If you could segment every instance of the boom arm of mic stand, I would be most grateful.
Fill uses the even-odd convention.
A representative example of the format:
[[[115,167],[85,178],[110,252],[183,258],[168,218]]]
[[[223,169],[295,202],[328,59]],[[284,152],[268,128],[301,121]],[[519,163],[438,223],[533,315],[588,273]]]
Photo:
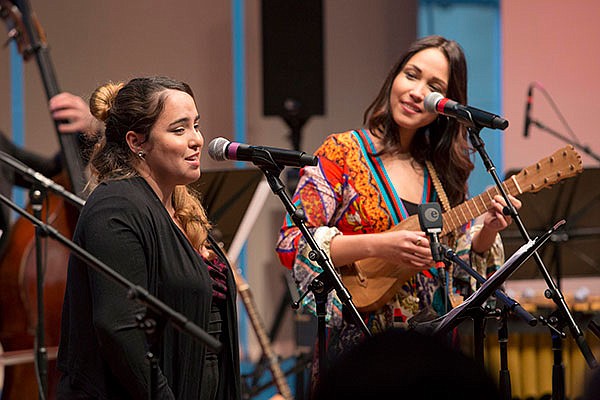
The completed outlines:
[[[341,281],[330,261],[323,251],[316,242],[313,236],[305,225],[303,212],[297,209],[285,191],[285,187],[277,175],[281,172],[281,167],[274,165],[270,166],[262,165],[258,167],[263,171],[272,190],[281,200],[285,207],[288,214],[300,231],[312,250],[311,260],[317,262],[323,271],[318,277],[321,284],[327,285],[331,285],[344,306],[347,307],[353,320],[361,329],[365,335],[370,336],[372,335],[352,301],[352,297]]]
[[[34,184],[38,184],[42,187],[51,191],[61,196],[79,208],[82,208],[85,203],[85,200],[70,192],[62,186],[57,184],[53,181],[42,174],[30,168],[7,153],[0,151],[0,161],[9,166],[20,174],[27,180]]]
[[[44,223],[15,204],[11,200],[0,194],[0,202],[5,204],[31,222],[38,228],[43,231],[43,234],[56,240],[73,252],[75,256],[81,259],[89,266],[105,275],[124,287],[128,289],[128,297],[134,299],[142,303],[152,310],[161,317],[170,322],[179,330],[190,335],[211,349],[216,352],[220,352],[222,345],[219,341],[181,314],[177,312],[161,301],[152,295],[144,288],[131,282],[98,259],[59,233],[56,229],[49,225]]]
[[[539,254],[536,251],[533,255],[539,270],[542,274],[547,285],[552,295],[552,299],[567,320],[567,324],[584,357],[590,368],[596,368],[598,363],[585,340],[583,333],[578,326],[569,310],[562,294],[552,279]],[[476,126],[467,128],[469,135],[470,141],[481,157],[486,169],[493,179],[498,190],[504,199],[509,213],[525,241],[531,240],[523,223],[516,209],[511,202],[497,174],[496,169],[485,148],[479,133],[482,127]]]
[[[530,119],[530,123],[542,130],[561,140],[566,143],[572,144],[572,145],[591,157],[600,163],[600,156],[592,151],[589,146],[581,144],[577,142],[573,143],[573,141],[562,134],[548,127],[542,123],[538,120],[534,119]]]

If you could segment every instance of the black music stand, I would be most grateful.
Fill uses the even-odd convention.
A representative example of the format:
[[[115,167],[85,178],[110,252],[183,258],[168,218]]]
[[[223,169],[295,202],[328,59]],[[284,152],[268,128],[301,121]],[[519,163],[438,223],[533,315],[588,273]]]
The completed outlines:
[[[477,311],[490,296],[512,275],[540,248],[548,241],[552,234],[556,234],[557,230],[564,226],[565,221],[561,220],[543,233],[518,248],[495,273],[482,284],[477,291],[470,296],[462,303],[448,312],[448,313],[434,320],[425,322],[414,322],[409,320],[410,327],[424,334],[441,335],[447,334],[463,320]]]
[[[534,193],[527,193],[518,197],[523,203],[519,213],[532,236],[538,235],[556,220],[564,219],[568,221],[561,231],[552,236],[549,243],[538,252],[555,277],[559,288],[562,277],[567,276],[587,277],[600,275],[600,208],[600,168],[588,168],[575,177],[563,181],[550,188]],[[511,254],[524,243],[515,225],[511,225],[501,233],[506,253]],[[529,260],[516,272],[511,276],[510,280],[523,279],[535,279],[542,278],[533,260]],[[509,177],[519,171],[511,171],[505,175]]]
[[[203,171],[200,179],[196,182],[188,185],[199,194],[201,200],[213,225],[222,235],[216,239],[223,242],[225,251],[228,250],[238,229],[244,215],[263,176],[260,170],[254,169],[233,169],[229,170],[213,170]]]

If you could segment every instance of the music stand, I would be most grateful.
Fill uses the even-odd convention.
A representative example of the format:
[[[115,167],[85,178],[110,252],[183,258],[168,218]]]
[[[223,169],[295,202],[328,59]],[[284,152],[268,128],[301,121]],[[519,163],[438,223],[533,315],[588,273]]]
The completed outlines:
[[[223,235],[217,239],[223,242],[225,250],[228,251],[244,215],[263,176],[262,172],[257,169],[233,169],[229,170],[211,170],[203,171],[200,179],[188,186],[200,195],[200,199],[205,208],[209,218],[214,227]]]
[[[540,235],[519,247],[494,274],[481,285],[478,290],[466,299],[463,303],[449,311],[448,313],[434,320],[425,322],[414,322],[409,319],[409,323],[412,328],[422,333],[435,335],[440,334],[447,334],[463,320],[470,315],[473,310],[479,309],[482,305],[493,293],[497,289],[529,259],[542,245],[546,243],[553,234],[566,223],[563,219]]]
[[[548,244],[538,252],[555,277],[560,288],[560,279],[565,276],[591,277],[600,275],[600,208],[600,168],[588,168],[575,177],[563,181],[550,188],[534,193],[522,194],[519,198],[523,204],[519,213],[532,236],[539,235],[548,226],[557,220],[563,219],[568,221],[561,231],[553,235]],[[501,233],[506,253],[511,254],[524,243],[517,229],[513,224]],[[516,272],[511,276],[510,280],[525,279],[542,279],[534,260],[529,260]],[[505,175],[508,177],[519,171],[511,171]]]

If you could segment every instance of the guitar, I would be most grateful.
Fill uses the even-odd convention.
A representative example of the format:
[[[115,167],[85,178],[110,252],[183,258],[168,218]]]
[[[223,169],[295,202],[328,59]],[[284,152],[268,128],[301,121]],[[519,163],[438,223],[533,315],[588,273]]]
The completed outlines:
[[[360,312],[368,312],[377,310],[391,300],[405,282],[417,273],[412,270],[405,269],[382,259],[374,258],[367,258],[341,268],[342,281],[351,294],[355,305]],[[503,187],[508,194],[515,196],[528,192],[537,192],[562,180],[577,175],[583,171],[581,158],[572,145],[568,145],[558,150],[551,155],[524,169],[503,182]],[[481,194],[443,213],[443,229],[440,236],[447,235],[471,220],[485,213],[490,207],[494,196],[500,194],[498,187],[492,187]],[[413,215],[390,229],[391,231],[402,230],[420,231],[420,227],[417,215]]]

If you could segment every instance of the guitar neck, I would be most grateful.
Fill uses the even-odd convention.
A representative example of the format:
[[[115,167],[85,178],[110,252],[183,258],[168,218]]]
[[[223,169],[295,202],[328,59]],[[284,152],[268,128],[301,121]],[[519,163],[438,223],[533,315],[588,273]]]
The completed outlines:
[[[358,309],[364,312],[376,311],[386,304],[397,294],[402,284],[416,274],[413,270],[399,267],[394,262],[379,258],[373,257],[357,261],[343,272],[342,277],[346,286],[350,289]],[[572,145],[567,145],[552,154],[525,168],[502,183],[503,190],[514,197],[529,192],[536,192],[582,172],[583,168],[581,158]],[[486,212],[491,207],[494,196],[500,193],[499,188],[493,187],[485,192],[443,213],[443,229],[441,235],[446,235]],[[421,231],[418,215],[412,215],[389,229],[392,231],[405,230],[412,231]]]
[[[494,196],[501,194],[498,188],[495,186],[480,194],[443,213],[443,225],[442,236],[452,232],[469,221],[483,214],[491,207]],[[523,193],[513,177],[501,183],[504,189],[508,194],[515,196]]]
[[[273,379],[279,393],[287,400],[292,400],[293,396],[290,388],[281,369],[276,355],[272,350],[269,338],[265,330],[262,320],[259,315],[249,286],[235,266],[231,267],[236,284],[238,292],[246,309],[247,313],[255,332],[256,336],[264,355],[268,362]]]

